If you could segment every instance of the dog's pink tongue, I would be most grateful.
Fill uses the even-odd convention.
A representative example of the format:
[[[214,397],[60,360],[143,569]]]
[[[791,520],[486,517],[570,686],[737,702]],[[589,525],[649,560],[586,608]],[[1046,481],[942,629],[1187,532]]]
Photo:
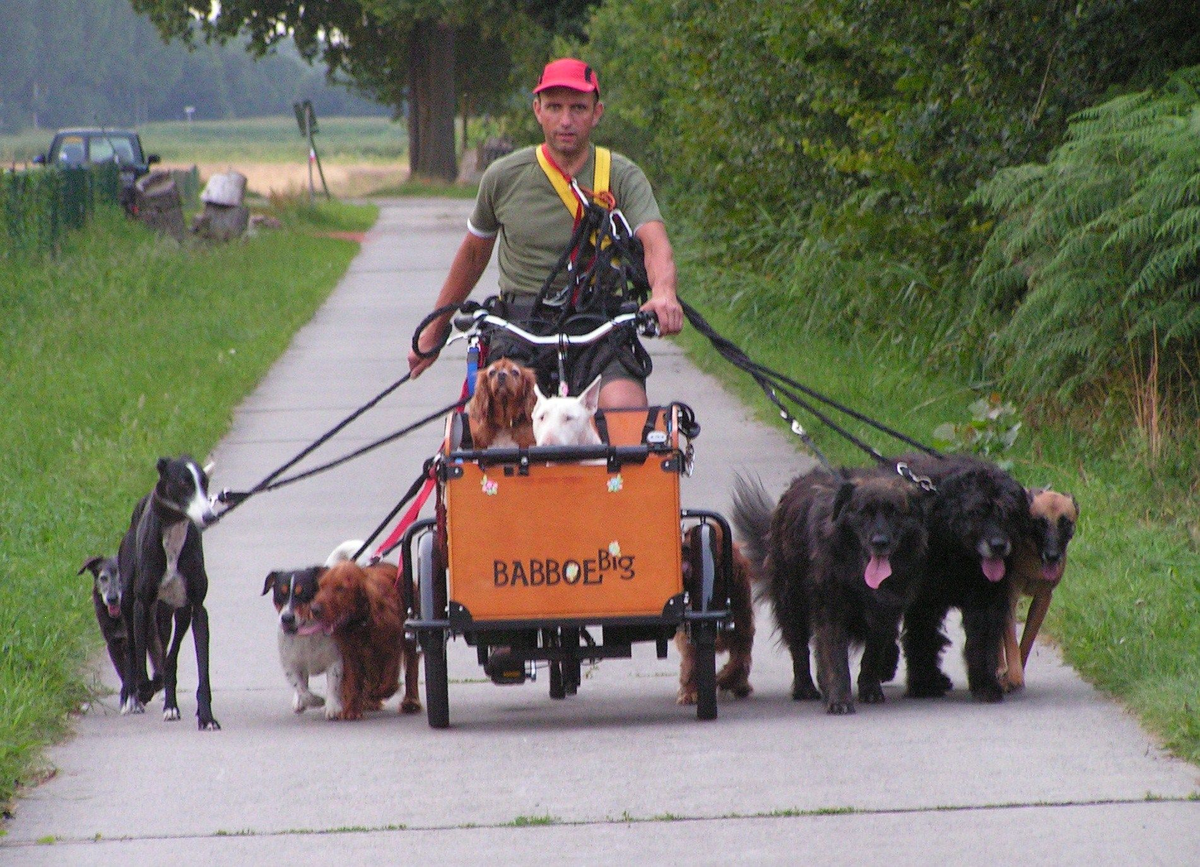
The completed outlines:
[[[994,583],[999,581],[1005,576],[1005,566],[1003,558],[986,558],[982,560],[982,570],[988,580]]]
[[[115,618],[121,616],[121,610],[119,605],[112,604],[108,604],[107,609],[110,616]]]
[[[864,574],[864,578],[868,586],[872,589],[878,589],[881,584],[892,572],[888,558],[881,558],[875,555],[871,555],[869,562],[866,567]]]
[[[297,635],[306,636],[328,631],[324,625],[318,621],[314,621],[297,629]]]

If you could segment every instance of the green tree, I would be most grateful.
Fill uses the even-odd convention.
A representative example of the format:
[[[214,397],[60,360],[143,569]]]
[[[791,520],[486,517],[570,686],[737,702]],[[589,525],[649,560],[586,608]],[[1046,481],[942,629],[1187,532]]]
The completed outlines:
[[[337,0],[310,4],[279,0],[132,0],[135,9],[148,15],[164,36],[191,39],[198,33],[207,39],[224,40],[245,34],[253,51],[263,53],[291,38],[305,58],[324,62],[331,74],[343,71],[361,88],[394,107],[407,107],[410,163],[413,174],[452,179],[456,176],[454,125],[458,90],[456,74],[466,73],[472,83],[467,89],[477,101],[486,81],[494,93],[507,91],[509,77],[495,75],[494,63],[505,53],[487,50],[501,47],[500,35],[517,39],[531,31],[548,41],[551,28],[567,27],[580,20],[589,3],[579,0],[566,3],[491,0]],[[462,35],[484,50],[460,56],[457,44]]]
[[[867,331],[925,354],[968,355],[974,350],[956,329],[961,294],[987,236],[981,213],[965,197],[999,168],[1042,158],[1062,138],[1068,117],[1113,89],[1158,81],[1175,68],[1200,59],[1200,37],[1191,0],[943,0],[915,5],[905,0],[729,0],[725,2],[608,0],[594,15],[587,52],[600,69],[621,70],[607,97],[654,160],[653,176],[686,191],[686,204],[724,263],[753,262],[755,273],[774,273],[777,308],[828,327]]]

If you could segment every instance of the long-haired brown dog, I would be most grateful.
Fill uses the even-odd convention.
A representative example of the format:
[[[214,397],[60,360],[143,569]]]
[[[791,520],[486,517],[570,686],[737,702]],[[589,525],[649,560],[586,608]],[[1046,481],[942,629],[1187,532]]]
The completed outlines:
[[[1010,605],[1004,634],[1001,684],[1008,691],[1020,689],[1025,685],[1024,671],[1034,642],[1050,605],[1052,595],[1064,575],[1068,544],[1074,535],[1079,516],[1078,504],[1073,496],[1046,489],[1029,489],[1031,527],[1017,543],[1012,562],[1012,583],[1009,596]],[[1021,595],[1032,596],[1019,646],[1016,635],[1016,613]]]
[[[536,400],[535,386],[536,380],[534,371],[506,358],[501,358],[477,373],[474,395],[466,406],[473,447],[477,449],[493,447],[528,447],[534,445],[532,415]]]
[[[728,691],[738,698],[748,697],[754,690],[749,680],[752,661],[752,649],[755,632],[753,602],[749,563],[735,543],[732,549],[731,585],[728,589],[732,616],[732,629],[719,632],[716,647],[718,653],[729,652],[729,659],[717,674],[716,681],[718,689]],[[682,626],[676,633],[675,642],[681,658],[677,702],[682,705],[696,704],[698,696],[695,680],[694,646]],[[699,583],[692,564],[697,561],[696,550],[700,543],[696,527],[691,527],[683,538],[683,567],[684,583],[692,594],[700,592]],[[723,556],[723,532],[720,525],[714,523],[713,545],[717,557]],[[715,565],[719,575],[724,570],[719,562]]]
[[[351,561],[342,561],[332,566],[320,576],[318,589],[309,609],[331,632],[343,656],[342,699],[342,720],[360,719],[364,711],[381,709],[383,702],[398,691],[401,662],[404,668],[404,692],[400,707],[401,713],[415,713],[421,709],[418,693],[419,658],[415,642],[405,637],[404,613],[396,583],[397,566],[384,563],[363,567]]]
[[[902,613],[924,568],[926,548],[925,491],[890,470],[857,470],[839,477],[818,470],[796,478],[774,508],[760,484],[738,477],[734,492],[733,520],[743,540],[756,579],[765,585],[783,641],[793,657],[793,700],[824,698],[829,714],[849,714],[855,711],[849,664],[850,645],[864,645],[858,680],[859,701],[870,703],[884,702],[882,683],[893,678],[897,661],[896,645]],[[819,693],[811,677],[809,637],[815,638]]]

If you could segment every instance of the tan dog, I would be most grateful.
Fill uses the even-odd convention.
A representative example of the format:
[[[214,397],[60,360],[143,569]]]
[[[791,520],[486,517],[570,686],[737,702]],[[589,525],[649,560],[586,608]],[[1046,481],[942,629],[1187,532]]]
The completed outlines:
[[[718,689],[730,692],[738,698],[747,697],[754,691],[749,679],[755,630],[750,570],[751,566],[742,553],[738,545],[733,543],[732,584],[729,590],[733,620],[733,630],[719,633],[716,647],[718,653],[728,651],[729,659],[716,677]],[[677,631],[674,640],[681,657],[677,703],[683,705],[695,705],[698,698],[695,676],[695,648],[682,625]],[[699,538],[692,526],[683,539],[683,565],[684,583],[692,594],[701,592],[692,565],[698,552]],[[723,549],[721,527],[714,524],[716,530],[714,542],[715,551],[719,556]]]
[[[532,414],[536,399],[536,378],[533,371],[509,359],[501,358],[478,373],[474,393],[467,406],[469,426],[474,448],[483,449],[494,447],[528,447],[534,445]]]
[[[1046,489],[1029,489],[1032,530],[1030,536],[1020,539],[1013,556],[1010,608],[1003,639],[1002,668],[999,678],[1006,691],[1021,689],[1025,686],[1024,671],[1033,644],[1050,605],[1052,595],[1064,574],[1068,544],[1074,534],[1079,514],[1078,506],[1073,496]],[[1029,595],[1032,599],[1019,645],[1016,636],[1016,612],[1021,595]]]

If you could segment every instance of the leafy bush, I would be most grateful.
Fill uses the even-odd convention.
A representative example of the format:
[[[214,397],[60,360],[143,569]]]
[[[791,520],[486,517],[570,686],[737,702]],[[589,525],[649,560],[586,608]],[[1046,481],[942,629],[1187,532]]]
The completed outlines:
[[[1081,388],[1097,389],[1112,381],[1133,378],[1161,389],[1175,403],[1196,404],[1200,354],[1200,171],[1197,166],[1200,125],[1200,66],[1178,72],[1162,89],[1119,97],[1075,117],[1066,140],[1044,164],[1029,164],[1002,171],[972,198],[1001,214],[972,283],[974,294],[968,324],[978,333],[993,332],[987,360],[1005,383],[1031,394],[1069,398]]]
[[[644,162],[653,181],[668,188],[668,214],[699,225],[714,260],[769,276],[784,284],[769,303],[785,305],[809,327],[870,335],[925,357],[972,363],[979,347],[972,334],[957,327],[965,287],[990,229],[966,197],[998,168],[1038,160],[1060,141],[1068,117],[1116,86],[1159,81],[1176,66],[1200,61],[1192,4],[1175,1],[1047,4],[1038,0],[940,0],[917,7],[901,0],[734,0],[717,4],[687,0],[666,4],[643,0],[608,0],[594,14],[584,55],[600,69],[610,112],[600,135]]]

